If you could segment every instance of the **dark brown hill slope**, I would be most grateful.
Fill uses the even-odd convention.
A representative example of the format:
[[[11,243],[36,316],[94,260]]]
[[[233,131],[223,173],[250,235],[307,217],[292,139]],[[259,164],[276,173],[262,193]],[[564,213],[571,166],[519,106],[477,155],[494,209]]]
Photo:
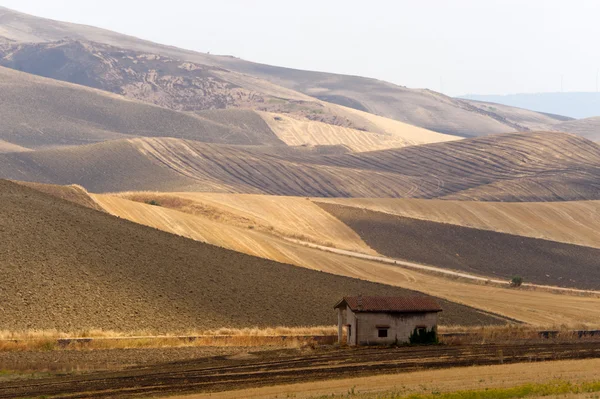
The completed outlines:
[[[121,330],[151,329],[157,331],[180,331],[193,328],[238,327],[288,325],[292,326],[334,324],[335,316],[332,307],[339,298],[350,293],[389,295],[407,295],[407,290],[327,274],[265,260],[204,244],[138,225],[68,202],[11,182],[0,181],[0,268],[2,275],[0,298],[3,329],[56,329],[69,331],[77,329],[98,328]],[[463,306],[443,301],[445,323],[488,323],[497,320]]]
[[[77,85],[57,81],[0,67],[0,140],[28,148],[37,148],[86,144],[114,139],[141,136],[154,136],[185,138],[201,141],[222,143],[283,145],[258,114],[248,111],[236,110],[215,112],[200,116],[183,113],[127,99],[123,97]]]
[[[324,152],[288,148],[282,153],[272,148],[218,145],[174,139],[152,138],[114,141],[73,148],[9,154],[0,154],[0,178],[58,184],[78,184],[93,192],[127,191],[132,190],[228,192],[320,197],[371,197],[444,198],[513,201],[600,200],[600,145],[576,136],[560,133],[529,133],[500,135],[436,144],[373,152],[330,155]]]
[[[16,45],[23,56],[20,61],[20,68],[36,68],[35,64],[55,66],[59,64],[71,71],[78,70],[78,74],[71,75],[73,79],[87,79],[81,69],[91,61],[95,61],[90,55],[76,56],[68,51],[60,51],[60,41],[92,42],[198,64],[210,76],[216,76],[215,81],[204,79],[204,84],[212,85],[219,80],[241,88],[229,101],[233,103],[243,98],[251,100],[255,97],[278,97],[290,105],[292,112],[298,101],[311,103],[309,96],[358,109],[436,131],[466,137],[514,131],[541,129],[540,123],[550,125],[559,122],[560,118],[531,111],[503,108],[492,109],[475,106],[465,101],[451,98],[429,90],[411,89],[375,79],[327,73],[297,70],[254,63],[228,56],[219,56],[190,51],[162,45],[97,28],[39,18],[0,7],[0,35],[8,39],[9,46]],[[325,121],[341,124],[336,118],[328,117]],[[74,63],[64,61],[68,58],[81,61]],[[10,59],[3,62],[19,67]],[[312,117],[323,119],[322,115],[312,113]],[[48,74],[51,67],[40,72]],[[143,81],[139,84],[153,83]],[[103,57],[111,54],[104,52]],[[146,74],[149,70],[140,72]]]
[[[441,223],[408,218],[356,208],[320,203],[320,206],[355,230],[370,247],[387,256],[490,277],[509,280],[514,276],[522,276],[526,282],[565,287],[595,290],[600,289],[600,249],[556,242]]]

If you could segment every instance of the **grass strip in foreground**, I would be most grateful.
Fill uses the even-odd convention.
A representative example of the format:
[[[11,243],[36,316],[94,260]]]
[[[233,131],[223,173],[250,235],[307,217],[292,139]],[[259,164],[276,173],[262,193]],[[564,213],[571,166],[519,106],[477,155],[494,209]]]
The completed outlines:
[[[312,399],[350,398],[363,399],[513,399],[543,397],[574,394],[587,394],[600,392],[600,381],[577,383],[573,383],[561,380],[542,384],[526,384],[514,387],[506,388],[490,388],[475,390],[469,390],[449,392],[441,392],[433,391],[430,393],[406,394],[406,392],[396,391],[392,391],[373,393],[362,393],[356,392],[354,388],[350,389],[347,394],[340,396],[325,395],[311,398]]]

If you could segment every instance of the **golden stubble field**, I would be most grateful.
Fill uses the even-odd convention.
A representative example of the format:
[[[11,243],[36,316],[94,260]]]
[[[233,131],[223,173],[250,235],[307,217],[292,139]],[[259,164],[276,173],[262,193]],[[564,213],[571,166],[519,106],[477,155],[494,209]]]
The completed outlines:
[[[374,115],[340,106],[337,110],[356,120],[355,125],[365,126],[373,131],[366,131],[328,124],[321,122],[295,118],[282,114],[258,112],[278,138],[290,146],[311,145],[343,145],[356,152],[388,149],[429,143],[450,141],[462,139],[460,137],[439,133]],[[332,108],[332,105],[325,105]]]

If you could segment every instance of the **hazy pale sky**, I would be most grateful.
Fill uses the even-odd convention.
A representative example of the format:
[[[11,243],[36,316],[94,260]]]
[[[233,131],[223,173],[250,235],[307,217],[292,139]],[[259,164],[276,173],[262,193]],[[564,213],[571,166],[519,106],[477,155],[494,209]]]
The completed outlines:
[[[166,0],[0,0],[0,5],[43,17],[97,26],[162,43],[204,52],[232,55],[252,61],[296,68],[368,76],[411,87],[425,87],[452,95],[560,91],[562,78],[564,91],[596,91],[597,73],[600,67],[600,0],[301,0],[217,0],[206,1]]]

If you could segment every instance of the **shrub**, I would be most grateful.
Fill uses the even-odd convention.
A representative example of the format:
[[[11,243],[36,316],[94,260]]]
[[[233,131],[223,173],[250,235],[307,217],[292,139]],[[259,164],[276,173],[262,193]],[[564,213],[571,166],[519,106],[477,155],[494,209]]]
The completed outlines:
[[[438,344],[439,341],[436,328],[432,328],[430,331],[425,328],[415,328],[412,334],[410,335],[409,340],[410,344]]]
[[[154,206],[160,206],[160,203],[155,200],[150,200],[146,201],[146,205],[147,204]]]
[[[516,276],[512,277],[510,285],[513,287],[520,287],[523,283],[523,278],[520,276]]]

